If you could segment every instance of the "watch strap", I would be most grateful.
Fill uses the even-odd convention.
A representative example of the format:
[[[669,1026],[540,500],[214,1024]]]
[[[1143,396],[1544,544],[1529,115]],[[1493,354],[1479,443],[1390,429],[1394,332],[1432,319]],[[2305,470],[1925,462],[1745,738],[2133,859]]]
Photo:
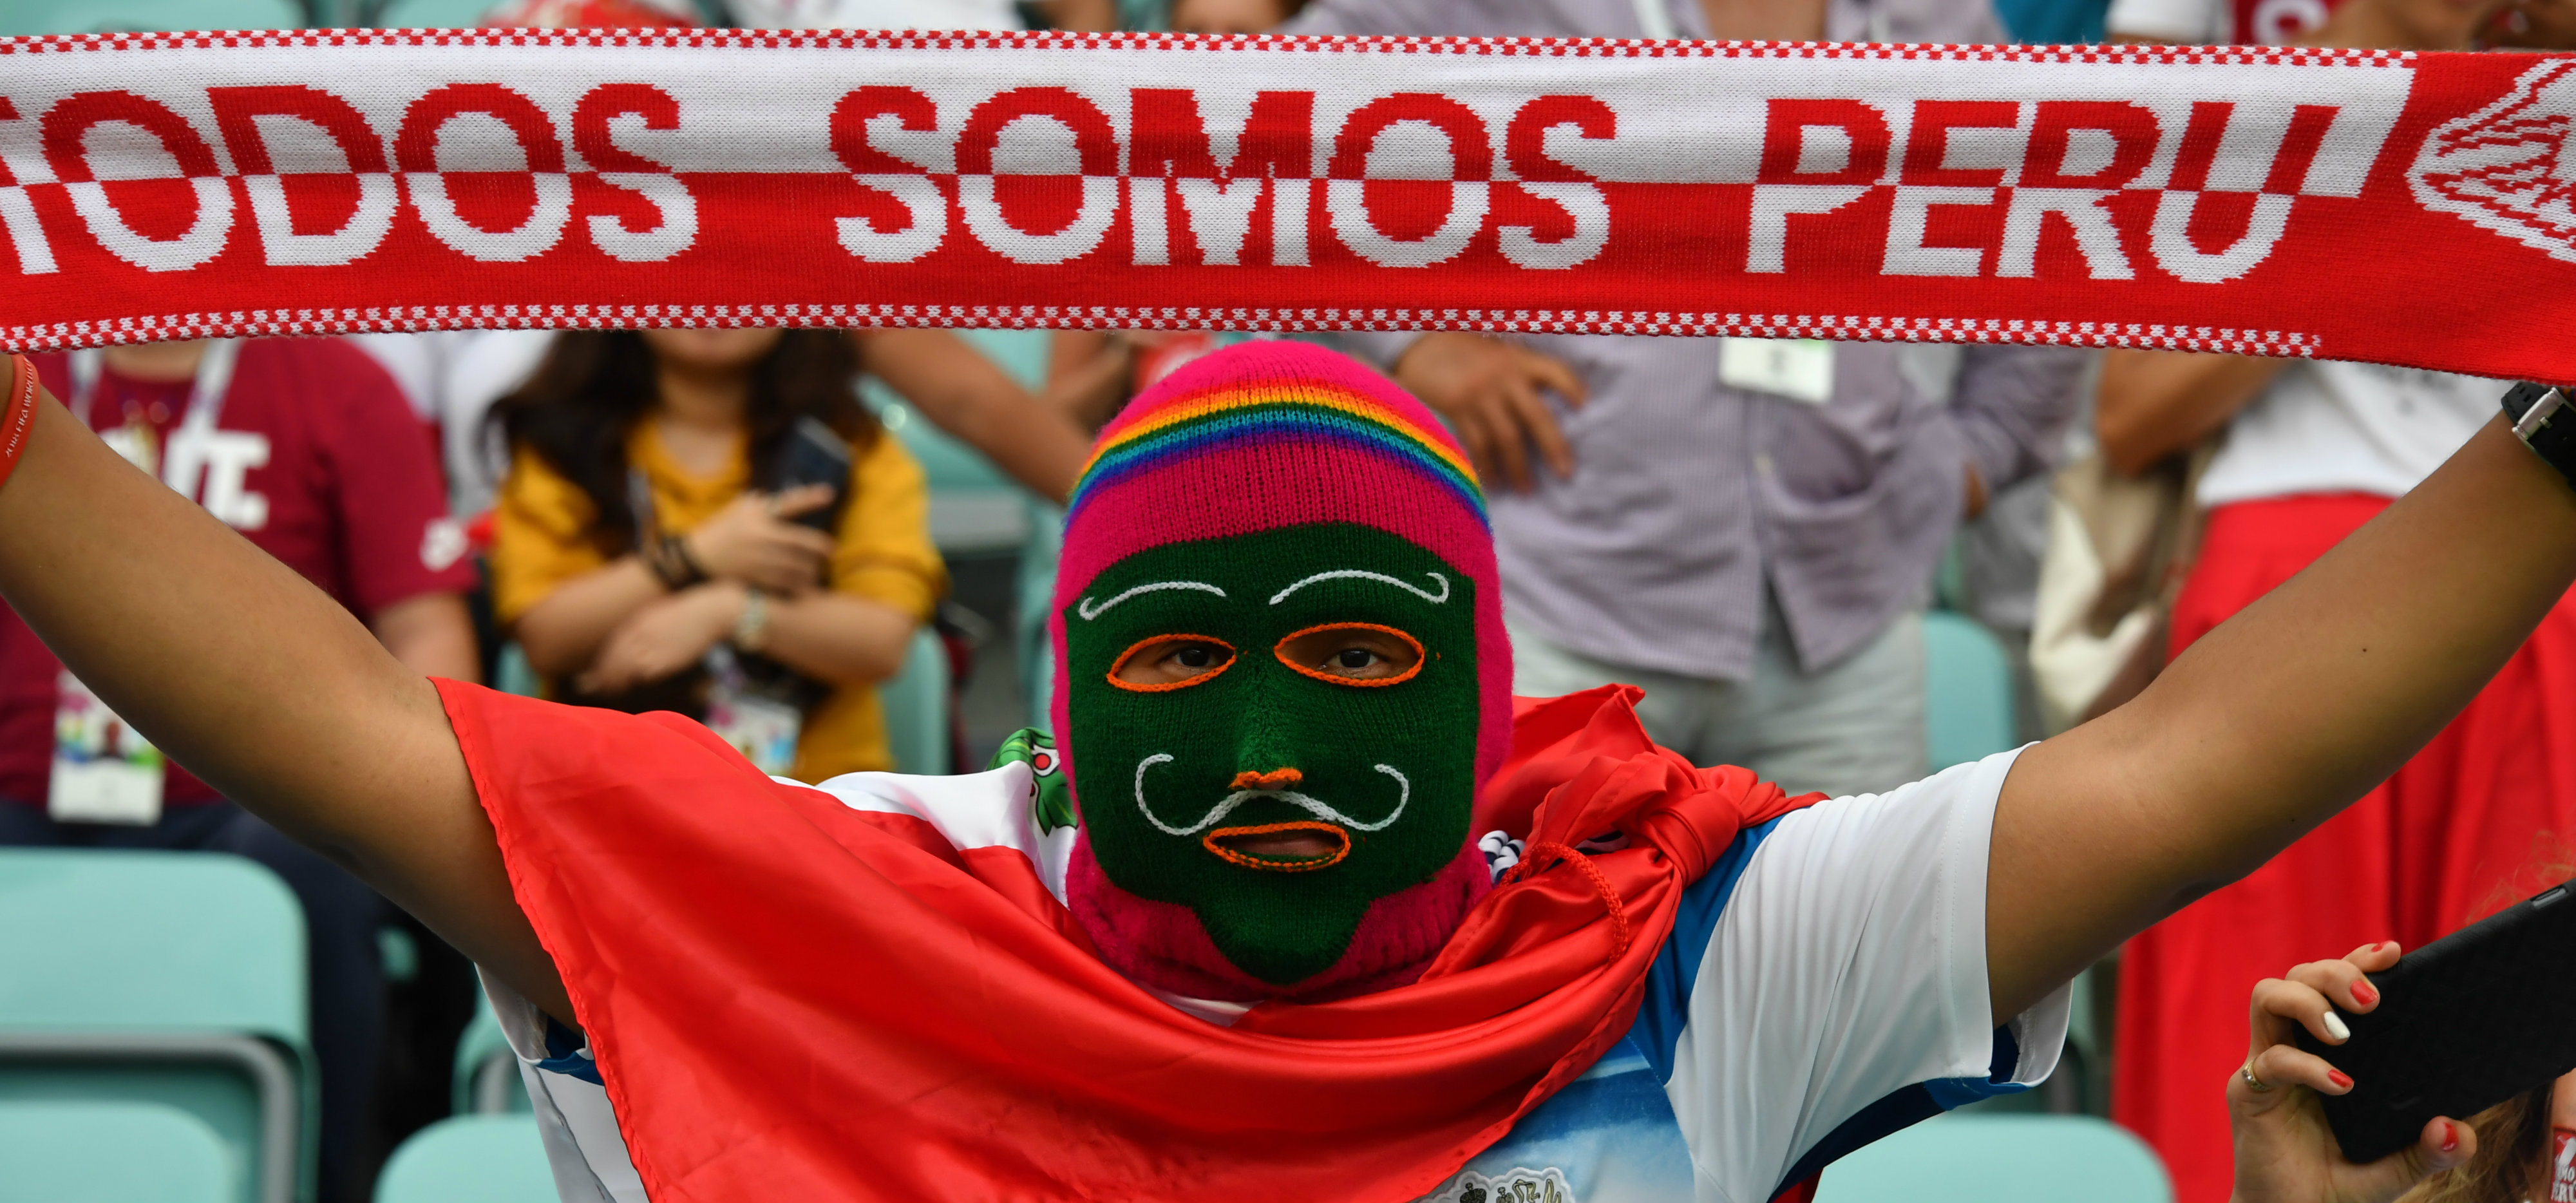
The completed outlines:
[[[2529,448],[2576,487],[2576,401],[2564,388],[2522,381],[2508,389],[2501,406],[2512,421],[2514,432]]]
[[[769,617],[767,596],[762,590],[752,589],[747,591],[744,605],[737,618],[730,640],[734,648],[747,653],[758,653],[766,646]]]

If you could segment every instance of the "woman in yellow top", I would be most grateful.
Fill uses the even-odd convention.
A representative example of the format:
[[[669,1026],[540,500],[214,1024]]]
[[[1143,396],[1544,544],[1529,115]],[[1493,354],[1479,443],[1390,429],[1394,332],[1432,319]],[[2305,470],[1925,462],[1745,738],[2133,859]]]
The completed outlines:
[[[496,506],[491,562],[496,610],[554,696],[629,709],[676,709],[702,718],[768,770],[811,782],[853,771],[892,768],[876,683],[899,670],[913,633],[947,587],[945,569],[928,537],[922,471],[857,401],[858,346],[842,331],[670,330],[563,333],[529,382],[495,407],[514,459]],[[938,373],[937,347],[901,344],[897,363],[868,365],[900,388],[907,371]]]

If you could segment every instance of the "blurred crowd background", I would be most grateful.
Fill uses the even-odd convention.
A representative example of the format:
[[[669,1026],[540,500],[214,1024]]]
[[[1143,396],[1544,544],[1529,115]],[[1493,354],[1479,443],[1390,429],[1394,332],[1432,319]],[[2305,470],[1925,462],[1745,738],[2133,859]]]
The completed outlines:
[[[339,599],[418,670],[591,705],[694,713],[769,771],[809,781],[858,770],[973,772],[1018,728],[1047,725],[1045,618],[1060,505],[1095,431],[1143,386],[1238,335],[1215,333],[681,330],[644,332],[467,332],[134,347],[35,357],[47,384],[117,447]],[[2367,366],[2056,349],[1436,334],[1321,338],[1389,372],[1450,421],[1488,481],[1523,694],[1634,682],[1658,740],[1703,763],[1741,762],[1797,791],[1873,792],[2057,731],[2134,693],[2171,651],[2291,573],[2423,476],[2492,412],[2501,384]],[[2551,872],[2576,770],[2495,732],[2575,690],[2576,618],[2561,614],[2506,676],[2512,690],[2410,770],[2236,903],[2214,897],[2084,977],[2066,1066],[2041,1091],[1980,1106],[2116,1118],[2155,1146],[2187,1203],[2226,1196],[2221,1079],[2243,1042],[2243,977],[2387,936],[2429,940]],[[2566,2],[2252,0],[1683,0],[512,0],[0,0],[0,32],[498,24],[1804,37],[1849,41],[2262,41],[2457,48],[2570,44]],[[446,1116],[528,1106],[465,962],[323,858],[289,844],[126,732],[12,617],[0,615],[0,846],[233,852],[273,871],[297,899],[310,991],[273,1039],[295,1047],[312,1117],[287,1143],[301,1195],[363,1201],[404,1140]],[[52,1002],[0,965],[0,1104],[78,1093],[75,1055],[5,1033]],[[2380,876],[2332,921],[2248,941],[2239,935],[2355,855]],[[15,921],[29,954],[77,958],[82,934],[137,900],[64,905],[61,929]],[[245,1149],[241,1198],[261,1183],[258,1119],[215,1124]]]

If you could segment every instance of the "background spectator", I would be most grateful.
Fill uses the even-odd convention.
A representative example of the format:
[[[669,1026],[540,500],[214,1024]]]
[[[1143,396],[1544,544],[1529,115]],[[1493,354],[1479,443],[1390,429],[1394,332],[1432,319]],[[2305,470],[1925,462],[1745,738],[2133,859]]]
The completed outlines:
[[[338,340],[268,340],[229,344],[178,342],[32,357],[45,384],[142,470],[159,476],[355,613],[396,657],[422,674],[475,679],[475,647],[460,594],[474,584],[462,529],[450,518],[428,441],[391,380],[364,355]],[[0,617],[0,844],[209,850],[246,855],[278,873],[299,897],[309,934],[312,1035],[321,1083],[320,1182],[325,1200],[364,1198],[361,1161],[386,1004],[376,932],[386,913],[376,893],[324,858],[290,841],[142,743],[72,677],[13,612]]]
[[[1920,617],[1933,571],[1961,518],[1981,511],[1988,492],[2041,471],[2060,443],[2084,354],[2064,349],[1567,336],[1497,338],[1450,334],[1353,336],[1344,344],[1376,361],[1456,427],[1488,483],[1522,694],[1558,694],[1617,680],[1646,688],[1641,714],[1656,739],[1704,764],[1739,763],[1794,790],[1875,793],[1924,774],[1924,663]],[[1425,35],[1660,36],[1964,42],[2000,41],[2002,33],[1982,0],[1840,0],[1762,5],[1746,0],[1576,6],[1537,0],[1317,0],[1284,31]]]
[[[2503,875],[2532,860],[2534,832],[2570,831],[2576,805],[2576,599],[2561,603],[2508,665],[2440,736],[2378,789],[2249,876],[2197,901],[2131,941],[2123,956],[2114,1076],[2113,1116],[2155,1145],[2174,1174],[2179,1203],[2213,1203],[2228,1196],[2226,1114],[2207,1087],[2236,1062],[2233,997],[2306,949],[2348,947],[2392,935],[2406,946],[2427,943],[2476,915]],[[2096,423],[2104,454],[2115,469],[2138,472],[2223,432],[2225,440],[2197,486],[2207,522],[2198,557],[2173,610],[2173,654],[2291,576],[2420,481],[2494,414],[2504,383],[2376,365],[2116,350],[2106,355]],[[2307,41],[2322,45],[2433,50],[2464,50],[2498,7],[2441,0],[2349,0]]]
[[[515,455],[496,513],[492,568],[496,608],[552,691],[642,709],[672,708],[699,715],[766,770],[813,782],[855,770],[892,768],[875,682],[898,671],[916,625],[928,619],[947,579],[927,532],[925,491],[919,467],[861,408],[853,387],[860,363],[841,331],[750,330],[574,332],[559,337],[530,383],[497,405]],[[761,688],[761,680],[728,678],[730,653],[703,680],[694,673],[718,648],[784,665],[817,687]],[[829,484],[799,467],[815,422],[843,444],[842,478]],[[791,473],[802,487],[772,492]],[[896,343],[938,353],[936,343]],[[797,523],[811,514],[823,530]]]
[[[2320,1199],[2381,1203],[2402,1197],[2414,1203],[2555,1203],[2576,1196],[2576,1074],[2570,1074],[2455,1123],[2449,1118],[2432,1121],[2418,1146],[2361,1167],[2342,1159],[2314,1094],[2343,1094],[2357,1084],[2333,1079],[2332,1058],[2303,1053],[2293,1041],[2301,1026],[2329,1045],[2341,1043],[2322,1019],[2333,1011],[2365,1013],[2379,1006],[2380,995],[2355,990],[2366,974],[2384,972],[2399,960],[2400,945],[2381,941],[2359,948],[2343,959],[2308,963],[2253,987],[2250,1047],[2243,1070],[2228,1080],[2225,1096],[2232,1129],[2235,1203],[2306,1203]]]
[[[1089,436],[1053,408],[1042,406],[1002,370],[954,335],[940,330],[886,330],[843,331],[855,343],[857,357],[934,425],[986,456],[996,467],[1039,496],[1060,503],[1088,454]],[[494,330],[357,336],[411,394],[416,408],[435,419],[458,514],[473,515],[489,509],[509,453],[486,416],[496,400],[525,384],[558,335],[550,330]]]

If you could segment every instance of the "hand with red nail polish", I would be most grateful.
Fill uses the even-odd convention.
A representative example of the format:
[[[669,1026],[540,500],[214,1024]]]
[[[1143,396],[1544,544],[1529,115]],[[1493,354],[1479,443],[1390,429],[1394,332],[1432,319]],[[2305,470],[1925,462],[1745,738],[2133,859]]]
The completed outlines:
[[[2383,942],[2355,950],[2345,958],[2301,965],[2256,986],[2250,1006],[2250,1038],[2247,1060],[2226,1086],[2235,1151],[2235,1203],[2391,1203],[2432,1173],[2465,1164],[2476,1154],[2477,1132],[2469,1125],[2445,1119],[2429,1124],[2415,1148],[2364,1166],[2343,1159],[2324,1117],[2320,1096],[2347,1094],[2355,1081],[2323,1057],[2299,1049],[2294,1036],[2302,1028],[2331,1048],[2351,1038],[2338,1009],[2357,1014],[2375,1009],[2381,997],[2364,975],[2393,968],[2401,951],[2395,943]]]

